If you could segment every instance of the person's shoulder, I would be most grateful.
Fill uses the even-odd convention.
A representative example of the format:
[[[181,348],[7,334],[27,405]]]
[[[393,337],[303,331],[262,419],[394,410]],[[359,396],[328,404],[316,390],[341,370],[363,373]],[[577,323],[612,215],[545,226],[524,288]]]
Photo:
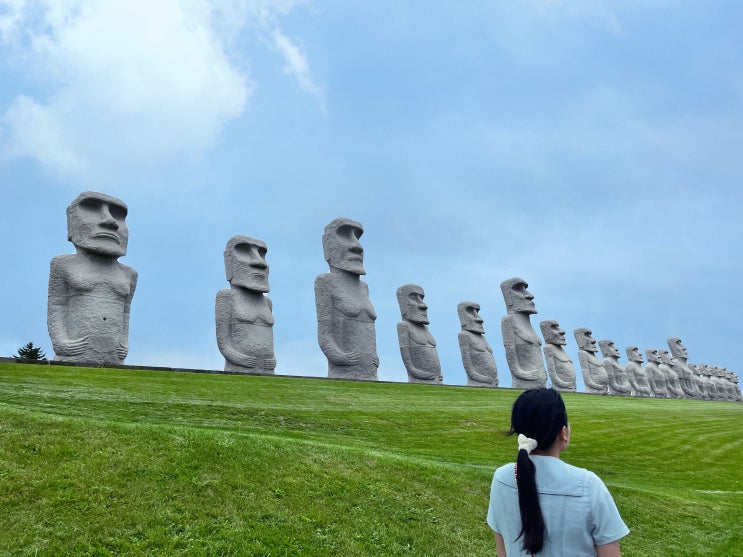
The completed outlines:
[[[515,486],[515,478],[514,471],[515,463],[512,462],[507,464],[503,465],[497,469],[494,474],[494,479],[501,483],[508,485]]]

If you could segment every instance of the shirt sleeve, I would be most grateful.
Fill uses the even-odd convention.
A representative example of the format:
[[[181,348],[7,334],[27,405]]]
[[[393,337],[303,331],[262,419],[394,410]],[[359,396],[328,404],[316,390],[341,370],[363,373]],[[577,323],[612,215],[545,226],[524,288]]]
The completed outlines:
[[[495,532],[500,534],[501,532],[500,528],[498,525],[496,517],[496,508],[498,496],[497,491],[497,481],[494,474],[491,486],[490,498],[487,516],[487,522],[491,529]]]
[[[592,535],[595,545],[604,545],[618,540],[627,535],[630,530],[623,521],[612,497],[602,480],[594,474],[590,472],[591,480],[590,491],[591,505]]]

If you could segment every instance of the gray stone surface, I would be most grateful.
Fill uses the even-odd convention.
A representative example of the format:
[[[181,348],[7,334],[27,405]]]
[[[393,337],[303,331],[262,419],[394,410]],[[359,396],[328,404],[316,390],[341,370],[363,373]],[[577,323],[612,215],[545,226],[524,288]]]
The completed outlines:
[[[657,350],[660,358],[660,363],[658,366],[665,378],[665,382],[669,398],[683,398],[683,392],[677,375],[672,366],[670,353],[666,350],[661,350]]]
[[[626,354],[629,361],[625,367],[625,372],[632,387],[632,395],[638,397],[652,397],[652,391],[644,369],[642,366],[643,358],[639,351],[638,347],[634,346],[630,346],[626,348]]]
[[[688,356],[687,350],[680,338],[676,337],[667,338],[667,342],[671,353],[673,369],[677,373],[682,390],[685,398],[699,398],[699,393],[696,387],[696,382],[693,373],[687,364]]]
[[[479,315],[480,305],[474,302],[460,302],[457,307],[461,330],[458,334],[458,338],[463,365],[467,375],[467,386],[498,387],[497,368],[491,347],[485,338],[483,320]]]
[[[319,275],[314,282],[318,327],[318,342],[328,361],[328,377],[376,381],[379,358],[377,353],[375,323],[377,315],[369,296],[368,285],[359,278],[366,273],[363,263],[363,249],[359,241],[364,229],[360,223],[346,218],[339,218],[330,222],[325,228],[322,240],[324,255],[329,267],[329,273]]]
[[[596,355],[597,351],[596,341],[592,336],[592,331],[587,328],[575,328],[574,335],[579,348],[579,360],[584,381],[585,387],[585,392],[592,394],[599,394],[604,395],[608,394],[608,375],[601,361]]]
[[[408,382],[413,383],[438,384],[443,382],[440,363],[434,338],[426,327],[429,323],[427,312],[427,306],[423,300],[425,295],[424,291],[420,286],[412,284],[406,284],[397,289],[397,297],[400,308],[402,319],[397,326],[398,339],[402,358],[408,374]]]
[[[269,375],[274,374],[276,363],[274,351],[272,302],[266,294],[269,290],[269,269],[266,259],[267,246],[263,241],[243,235],[236,235],[229,240],[224,251],[224,260],[226,276],[231,288],[220,290],[216,296],[215,315],[217,343],[220,351],[225,359],[224,371],[234,373],[243,373]]]
[[[645,350],[645,354],[647,362],[645,369],[646,374],[654,397],[659,398],[669,398],[669,395],[666,382],[666,376],[660,368],[661,358],[657,349],[650,348]]]
[[[604,357],[602,363],[607,374],[608,384],[608,391],[610,395],[625,396],[631,396],[632,388],[627,378],[625,369],[619,362],[620,353],[614,342],[608,339],[603,339],[599,341],[599,345],[601,352]]]
[[[521,278],[515,277],[504,281],[500,284],[508,314],[501,319],[501,326],[506,358],[512,378],[512,387],[522,389],[532,389],[546,386],[547,378],[541,347],[541,339],[531,325],[530,316],[537,313],[532,294],[527,290],[528,284]]]
[[[560,327],[558,322],[553,320],[540,321],[540,327],[545,344],[543,350],[547,369],[550,379],[552,388],[558,391],[565,392],[572,392],[576,391],[576,375],[572,360],[569,357],[564,348],[566,344],[565,331]]]
[[[99,364],[122,364],[127,356],[130,310],[138,276],[134,269],[118,262],[118,258],[126,255],[128,242],[127,205],[119,199],[97,192],[86,191],[80,194],[67,209],[68,240],[76,247],[76,253],[57,256],[51,260],[48,293],[48,329],[55,355],[55,360],[75,362],[89,362]]]

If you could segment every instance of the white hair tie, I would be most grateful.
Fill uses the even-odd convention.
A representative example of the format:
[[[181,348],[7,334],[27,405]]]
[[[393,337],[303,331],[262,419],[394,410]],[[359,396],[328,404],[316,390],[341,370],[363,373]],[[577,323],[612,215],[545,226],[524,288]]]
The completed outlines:
[[[529,438],[522,434],[518,434],[518,448],[519,450],[523,449],[527,451],[527,454],[530,454],[533,450],[537,448],[538,444],[536,440]]]

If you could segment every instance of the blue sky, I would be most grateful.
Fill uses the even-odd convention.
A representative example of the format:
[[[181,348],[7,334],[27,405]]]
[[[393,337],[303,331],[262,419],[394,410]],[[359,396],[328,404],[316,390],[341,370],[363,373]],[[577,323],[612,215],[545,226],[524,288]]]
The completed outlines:
[[[538,311],[531,323],[555,318],[568,333],[568,352],[579,366],[573,328],[590,327],[596,339],[610,338],[620,347],[665,348],[667,337],[680,336],[688,348],[690,361],[741,371],[743,290],[743,3],[732,1],[535,1],[409,2],[276,1],[0,1],[0,260],[4,261],[0,294],[0,354],[9,355],[30,340],[52,353],[45,322],[49,259],[74,250],[66,240],[65,206],[83,189],[120,196],[129,206],[130,249],[122,261],[140,272],[132,308],[128,364],[222,369],[214,327],[214,297],[226,285],[222,253],[229,237],[242,233],[267,242],[278,374],[326,375],[326,362],[317,344],[313,281],[327,269],[320,240],[325,223],[341,215],[363,222],[366,280],[376,309],[380,380],[406,381],[397,343],[397,286],[412,282],[425,288],[432,333],[437,340],[445,384],[466,383],[457,342],[457,302],[478,301],[503,386],[511,385],[499,328],[505,310],[499,283],[516,275],[528,280]]]

